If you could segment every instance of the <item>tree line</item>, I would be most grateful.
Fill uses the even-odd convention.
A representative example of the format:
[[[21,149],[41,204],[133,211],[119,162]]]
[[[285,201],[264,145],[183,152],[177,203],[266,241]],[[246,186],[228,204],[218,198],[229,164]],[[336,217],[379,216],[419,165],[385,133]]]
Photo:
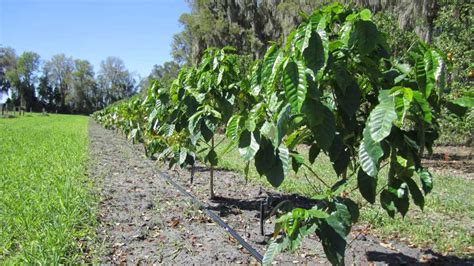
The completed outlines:
[[[27,50],[18,56],[14,49],[9,47],[0,47],[0,91],[5,94],[10,93],[7,103],[22,107],[28,110],[32,109],[38,111],[44,109],[49,112],[72,113],[90,113],[116,101],[133,95],[137,89],[137,81],[133,73],[126,69],[124,61],[117,57],[108,57],[101,62],[99,70],[96,74],[93,66],[89,61],[81,59],[75,59],[62,54],[54,55],[50,60],[42,60],[39,54]]]
[[[166,84],[174,79],[179,71],[180,67],[175,61],[166,62],[161,65],[154,65],[149,75],[144,78],[139,78],[127,69],[122,59],[110,56],[101,62],[97,74],[89,60],[77,59],[61,54],[54,55],[50,60],[42,60],[39,54],[29,51],[17,55],[14,49],[10,47],[0,47],[0,95],[10,95],[6,102],[12,105],[24,107],[28,110],[40,111],[44,109],[49,112],[89,114],[119,100],[127,98],[148,87],[152,80],[159,80]]]

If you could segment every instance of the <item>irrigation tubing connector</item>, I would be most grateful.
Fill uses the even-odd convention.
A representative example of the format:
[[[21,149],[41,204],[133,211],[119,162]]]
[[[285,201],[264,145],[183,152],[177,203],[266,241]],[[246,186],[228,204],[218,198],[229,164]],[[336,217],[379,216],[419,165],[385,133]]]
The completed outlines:
[[[180,192],[190,198],[194,204],[198,206],[200,210],[207,214],[211,219],[222,227],[234,238],[239,242],[241,246],[247,250],[259,263],[262,263],[263,256],[257,251],[248,243],[234,230],[227,224],[217,215],[209,209],[209,206],[202,202],[184,189],[181,185],[177,184],[170,176],[163,172],[157,169],[151,163],[147,161],[158,173],[158,174],[166,179],[170,183]]]

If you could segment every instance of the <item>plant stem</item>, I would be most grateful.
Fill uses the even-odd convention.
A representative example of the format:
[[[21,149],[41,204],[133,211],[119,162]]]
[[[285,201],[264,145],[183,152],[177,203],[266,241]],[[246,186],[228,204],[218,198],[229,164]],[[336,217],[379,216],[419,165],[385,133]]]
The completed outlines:
[[[215,197],[213,188],[214,184],[214,166],[211,162],[210,171],[210,199],[214,199]],[[211,150],[214,150],[214,135],[211,140]]]
[[[304,165],[313,175],[314,176],[323,184],[328,188],[332,187],[328,185],[324,180],[319,177],[319,175],[317,175],[311,167],[312,166],[310,166],[305,163],[303,163],[303,167]]]

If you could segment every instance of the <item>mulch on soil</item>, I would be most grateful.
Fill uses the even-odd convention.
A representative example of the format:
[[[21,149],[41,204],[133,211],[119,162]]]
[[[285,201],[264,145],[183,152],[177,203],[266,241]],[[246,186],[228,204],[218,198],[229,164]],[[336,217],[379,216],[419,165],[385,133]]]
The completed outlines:
[[[210,263],[257,264],[256,260],[220,227],[190,203],[190,199],[181,194],[161,176],[157,168],[150,167],[150,163],[160,165],[145,158],[142,146],[129,143],[124,136],[103,128],[91,120],[89,129],[91,161],[90,173],[101,185],[101,200],[98,215],[100,225],[97,232],[100,241],[104,246],[105,252],[100,256],[101,263],[147,263],[206,264]],[[188,191],[202,201],[207,202],[213,210],[259,252],[264,255],[266,246],[265,240],[269,238],[260,234],[259,219],[259,202],[274,191],[266,191],[252,183],[246,184],[244,178],[233,172],[219,170],[215,172],[215,188],[218,198],[212,202],[208,200],[209,173],[205,167],[197,167],[193,186],[189,182],[190,172],[186,169],[169,170],[165,171]],[[346,263],[366,264],[371,262],[395,264],[440,263],[471,264],[452,257],[444,257],[431,251],[408,247],[405,243],[382,242],[367,234],[365,228],[354,226],[348,241],[350,243],[346,251]],[[278,255],[277,261],[281,263],[314,264],[329,264],[317,238],[313,236],[308,238],[297,252]],[[274,225],[269,220],[265,224],[265,233],[270,234]]]

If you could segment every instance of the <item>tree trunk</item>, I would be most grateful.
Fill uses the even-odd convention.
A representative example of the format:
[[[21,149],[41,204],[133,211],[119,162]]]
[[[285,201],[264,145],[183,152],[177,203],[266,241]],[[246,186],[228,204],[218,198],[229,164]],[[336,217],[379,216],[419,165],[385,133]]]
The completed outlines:
[[[211,162],[210,171],[210,199],[214,199],[215,198],[214,189],[214,166]],[[213,151],[214,149],[214,135],[211,140],[211,145]]]

